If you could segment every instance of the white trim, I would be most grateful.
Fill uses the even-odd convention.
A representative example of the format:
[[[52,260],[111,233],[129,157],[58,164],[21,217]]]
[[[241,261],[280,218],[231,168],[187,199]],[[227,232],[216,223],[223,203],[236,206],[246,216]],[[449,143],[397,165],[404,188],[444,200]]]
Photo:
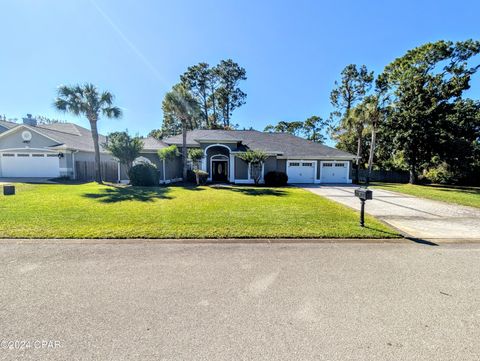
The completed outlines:
[[[59,153],[59,151],[46,148],[35,148],[25,147],[23,148],[10,148],[0,149],[0,152],[5,152],[16,151],[25,152],[29,151],[40,152],[38,151],[46,152]]]
[[[62,142],[61,142],[42,133],[34,127],[31,127],[24,124],[19,124],[19,125],[12,128],[2,133],[0,133],[0,138],[1,138],[7,135],[15,133],[15,131],[25,128],[38,134],[57,143],[61,144],[65,144]]]
[[[326,157],[320,156],[277,156],[277,159],[282,159],[291,160],[295,159],[312,160],[336,160],[340,161],[353,160],[357,157],[353,156],[344,156],[332,157],[324,156]]]
[[[235,157],[234,155],[230,153],[229,166],[229,181],[233,183],[235,180]]]
[[[165,162],[165,158],[163,158],[162,161],[163,178],[163,183],[167,182],[166,181],[166,176],[165,169],[166,171]]]
[[[213,167],[213,162],[216,161],[226,161],[227,163],[227,179],[230,179],[229,164],[229,157],[223,154],[215,154],[217,155],[212,155],[210,158],[210,169],[209,176],[207,179],[207,181],[212,181],[213,177],[213,171],[212,173]],[[217,157],[220,159],[213,159]]]
[[[120,183],[121,181],[121,165],[119,161],[117,163],[117,182]]]
[[[207,152],[209,148],[214,147],[222,147],[227,149],[228,151],[229,156],[228,156],[221,154],[213,155],[210,159],[210,169],[208,173],[208,176],[207,181],[212,181],[212,158],[218,155],[222,155],[226,157],[227,159],[227,179],[231,179],[230,172],[229,157],[232,153],[231,149],[227,146],[223,144],[217,143],[213,144],[211,144],[204,149],[204,156],[202,159],[202,170],[206,172],[207,170],[206,166],[207,166],[208,153]]]
[[[160,182],[160,184],[168,184],[176,182],[178,182],[182,181],[182,178],[173,178],[175,179],[170,179],[163,181]]]

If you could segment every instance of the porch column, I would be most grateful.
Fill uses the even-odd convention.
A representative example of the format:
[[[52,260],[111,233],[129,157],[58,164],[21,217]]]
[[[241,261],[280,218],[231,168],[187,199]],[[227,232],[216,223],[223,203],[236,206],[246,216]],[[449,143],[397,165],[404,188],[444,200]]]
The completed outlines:
[[[235,155],[234,155],[230,153],[229,162],[229,181],[232,183],[234,183],[235,179],[235,159]]]

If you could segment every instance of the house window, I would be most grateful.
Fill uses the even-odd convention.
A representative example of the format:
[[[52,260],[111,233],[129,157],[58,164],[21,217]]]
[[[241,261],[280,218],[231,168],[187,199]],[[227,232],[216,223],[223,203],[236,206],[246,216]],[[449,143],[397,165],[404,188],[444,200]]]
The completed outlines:
[[[323,163],[323,167],[331,167],[334,165],[331,163]]]
[[[14,157],[14,154],[6,153],[2,155],[4,156],[2,157]]]
[[[291,167],[295,167],[300,166],[300,163],[298,162],[293,162],[289,163],[290,168]]]
[[[17,157],[28,157],[31,155],[27,154],[17,154]]]
[[[307,163],[302,163],[302,166],[308,167],[312,167],[313,165],[313,163],[309,162]]]
[[[335,167],[345,167],[345,163],[337,163],[336,162]]]

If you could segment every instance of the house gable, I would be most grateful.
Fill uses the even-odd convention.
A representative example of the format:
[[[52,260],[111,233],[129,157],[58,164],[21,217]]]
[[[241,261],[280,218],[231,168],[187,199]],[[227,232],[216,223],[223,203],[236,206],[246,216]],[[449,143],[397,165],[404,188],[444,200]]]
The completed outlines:
[[[20,125],[0,134],[0,149],[23,149],[28,148],[37,149],[46,148],[54,146],[60,145],[61,143],[52,138],[45,135],[35,129],[26,126]],[[28,132],[31,136],[31,139],[27,140],[22,136],[24,132]]]

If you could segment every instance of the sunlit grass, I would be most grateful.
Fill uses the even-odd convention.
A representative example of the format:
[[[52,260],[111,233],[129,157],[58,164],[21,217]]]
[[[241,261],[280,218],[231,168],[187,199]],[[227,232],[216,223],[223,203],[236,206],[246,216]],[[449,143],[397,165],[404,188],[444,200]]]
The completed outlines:
[[[80,185],[54,184],[17,184],[17,194],[13,196],[0,196],[0,237],[31,238],[228,238],[267,237],[380,238],[397,237],[396,233],[371,217],[367,217],[369,228],[359,228],[357,213],[343,206],[298,188],[270,188],[236,187],[215,188],[207,187],[161,187],[151,188],[117,187],[89,183]]]

